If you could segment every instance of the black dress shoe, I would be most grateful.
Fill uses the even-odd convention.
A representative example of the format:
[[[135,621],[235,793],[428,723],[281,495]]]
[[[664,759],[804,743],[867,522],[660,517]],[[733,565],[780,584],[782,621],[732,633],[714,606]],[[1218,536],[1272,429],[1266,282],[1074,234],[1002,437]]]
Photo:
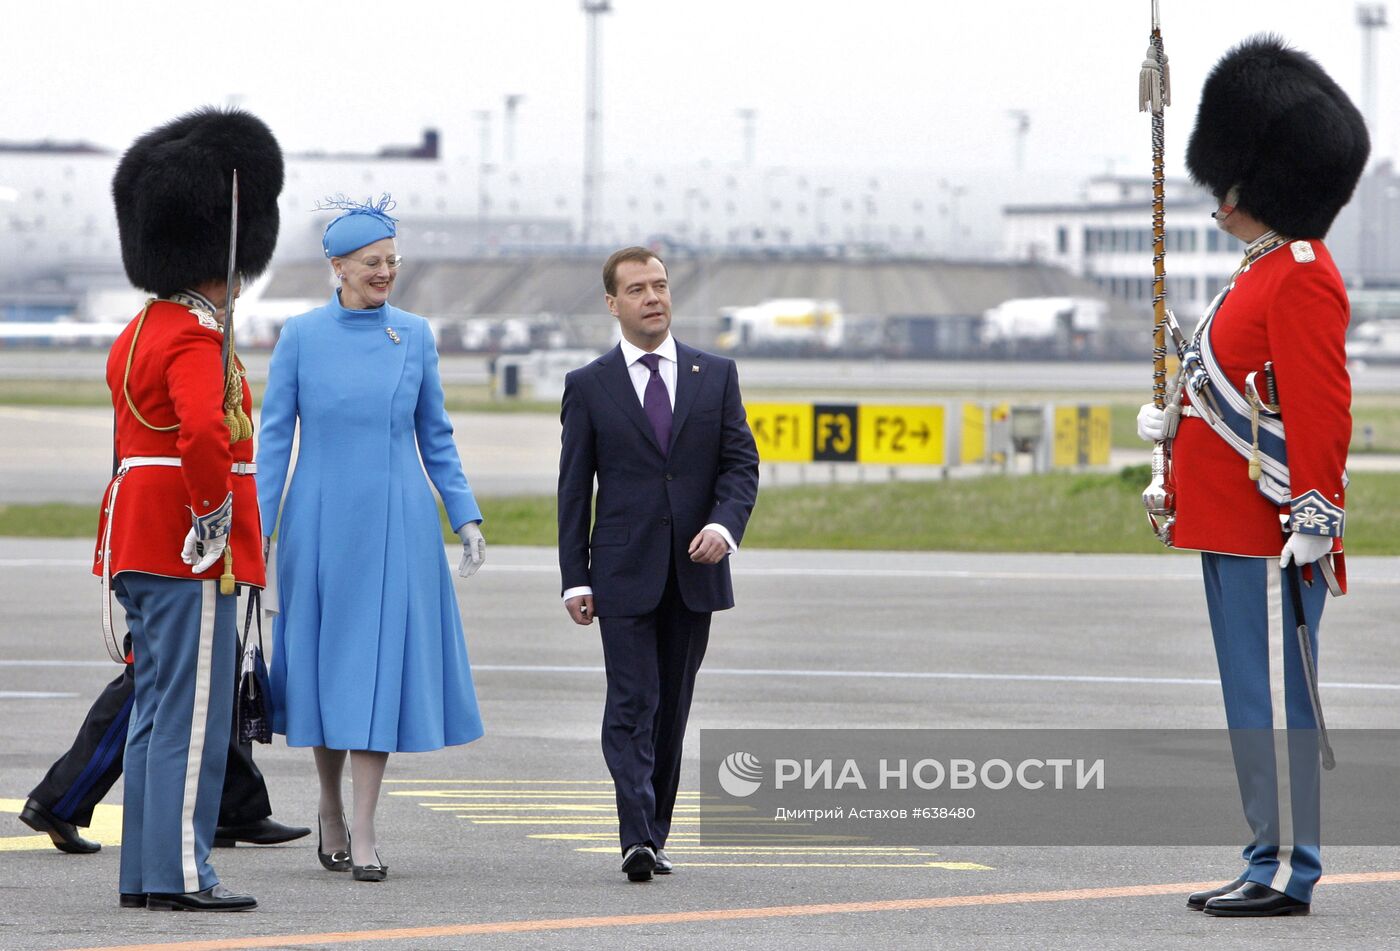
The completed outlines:
[[[119,908],[126,909],[145,908],[147,904],[147,895],[144,893],[121,893],[119,899]]]
[[[328,853],[323,850],[321,824],[320,817],[318,813],[318,844],[317,849],[318,859],[325,869],[337,872],[350,871],[352,866],[351,855],[349,849],[349,837],[347,833],[347,847],[343,850],[336,850]],[[341,821],[344,826],[344,818],[342,814]]]
[[[381,864],[376,850],[374,863],[365,865],[352,865],[352,876],[355,881],[381,882],[387,879],[387,866]]]
[[[146,905],[149,910],[212,912],[227,912],[251,910],[257,906],[257,901],[251,896],[235,894],[219,883],[203,891],[184,893],[152,893],[148,895]]]
[[[1226,894],[1207,901],[1203,910],[1208,915],[1223,917],[1256,917],[1294,915],[1307,915],[1310,910],[1310,905],[1261,884],[1253,882],[1247,882],[1239,888]]]
[[[654,873],[658,875],[668,875],[673,873],[674,864],[669,858],[663,849],[659,848],[655,850],[655,864]]]
[[[1187,903],[1189,909],[1199,911],[1203,910],[1206,902],[1213,898],[1224,895],[1237,889],[1246,883],[1246,877],[1242,876],[1232,882],[1213,889],[1193,893],[1188,896]]]
[[[283,843],[308,836],[311,830],[307,827],[291,827],[267,817],[243,824],[217,827],[213,844],[217,847],[234,847],[239,842],[258,845],[269,845]]]
[[[88,854],[98,852],[101,848],[100,843],[83,838],[78,832],[75,825],[59,818],[37,801],[31,798],[26,803],[19,816],[20,820],[32,829],[48,835],[56,848],[63,852],[73,854]]]
[[[635,882],[650,881],[657,864],[657,855],[650,846],[644,843],[639,843],[631,846],[626,850],[622,864],[622,871],[627,874],[629,880]]]

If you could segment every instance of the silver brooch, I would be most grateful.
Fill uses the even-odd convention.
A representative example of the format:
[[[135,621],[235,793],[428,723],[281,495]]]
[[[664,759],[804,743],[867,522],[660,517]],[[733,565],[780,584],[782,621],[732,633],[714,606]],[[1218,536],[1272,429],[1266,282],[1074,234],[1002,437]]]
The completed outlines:
[[[386,333],[393,343],[398,345],[401,341],[399,336],[392,327],[386,327]]]
[[[693,374],[697,374],[701,371],[699,365],[691,365],[691,371]]]

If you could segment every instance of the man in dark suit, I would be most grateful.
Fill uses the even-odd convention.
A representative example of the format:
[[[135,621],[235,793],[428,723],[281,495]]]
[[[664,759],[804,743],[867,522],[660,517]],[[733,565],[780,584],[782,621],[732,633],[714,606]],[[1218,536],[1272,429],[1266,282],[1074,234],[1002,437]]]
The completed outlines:
[[[696,676],[706,648],[712,612],[734,606],[727,556],[737,549],[757,496],[759,459],[742,403],[734,361],[679,344],[670,335],[670,295],[665,264],[646,248],[632,247],[615,252],[604,266],[605,301],[621,328],[621,345],[566,377],[561,417],[563,427],[558,496],[559,552],[565,608],[577,625],[600,622],[608,687],[602,734],[603,753],[615,785],[624,871],[633,882],[673,870],[664,851],[677,791],[684,735]],[[590,529],[595,474],[597,479],[596,519]]]

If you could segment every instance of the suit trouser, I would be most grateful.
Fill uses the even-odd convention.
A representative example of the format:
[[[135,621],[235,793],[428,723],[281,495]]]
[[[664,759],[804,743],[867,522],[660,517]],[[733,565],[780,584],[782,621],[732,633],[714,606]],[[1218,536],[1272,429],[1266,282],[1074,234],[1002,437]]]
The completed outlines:
[[[45,776],[29,795],[60,819],[81,827],[90,826],[94,809],[121,776],[134,690],[134,668],[129,663],[101,692],[90,709],[70,748],[52,764]],[[253,761],[251,743],[237,743],[236,731],[231,730],[218,822],[220,826],[240,825],[269,817],[272,812],[264,778]]]
[[[1253,836],[1243,851],[1247,878],[1308,903],[1320,874],[1320,767],[1318,733],[1304,674],[1291,593],[1291,570],[1280,570],[1276,558],[1252,558],[1206,553],[1202,557],[1206,593],[1233,753],[1244,812]],[[1311,587],[1303,585],[1302,598],[1311,640],[1311,652],[1316,662],[1318,628],[1328,588],[1319,578]],[[1284,742],[1279,742],[1274,730],[1287,726]]]
[[[696,677],[707,646],[711,614],[687,609],[680,594],[673,565],[659,606],[646,615],[599,617],[607,678],[607,694],[602,733],[602,751],[614,782],[622,848],[641,842],[664,848],[670,829],[679,781],[683,743]]]
[[[218,594],[218,581],[179,580],[126,571],[115,578],[112,587],[126,611],[134,655],[134,694],[126,752],[120,887],[123,893],[174,893],[204,890],[219,881],[208,861],[222,790],[230,729],[236,628],[236,597]]]

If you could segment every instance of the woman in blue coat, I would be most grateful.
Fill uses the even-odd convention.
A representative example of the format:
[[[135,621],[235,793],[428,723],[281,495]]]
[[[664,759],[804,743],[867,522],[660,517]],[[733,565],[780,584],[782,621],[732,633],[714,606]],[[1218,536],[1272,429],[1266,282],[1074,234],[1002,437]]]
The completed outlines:
[[[437,505],[427,481],[430,477],[465,547],[459,574],[470,578],[485,558],[480,512],[465,477],[445,407],[435,344],[426,319],[387,304],[400,264],[388,197],[373,205],[336,204],[345,211],[327,226],[322,244],[339,286],[327,305],[288,320],[272,356],[263,403],[257,460],[259,501],[264,533],[270,537],[281,513],[277,574],[280,601],[271,668],[275,732],[285,734],[288,745],[313,747],[320,783],[320,860],[331,871],[353,870],[356,880],[380,881],[387,873],[377,854],[374,815],[388,753],[432,750],[473,741],[483,734],[450,570],[444,557]],[[340,784],[348,750],[351,767],[354,821],[346,827]],[[297,424],[300,431],[296,469],[283,499]]]

